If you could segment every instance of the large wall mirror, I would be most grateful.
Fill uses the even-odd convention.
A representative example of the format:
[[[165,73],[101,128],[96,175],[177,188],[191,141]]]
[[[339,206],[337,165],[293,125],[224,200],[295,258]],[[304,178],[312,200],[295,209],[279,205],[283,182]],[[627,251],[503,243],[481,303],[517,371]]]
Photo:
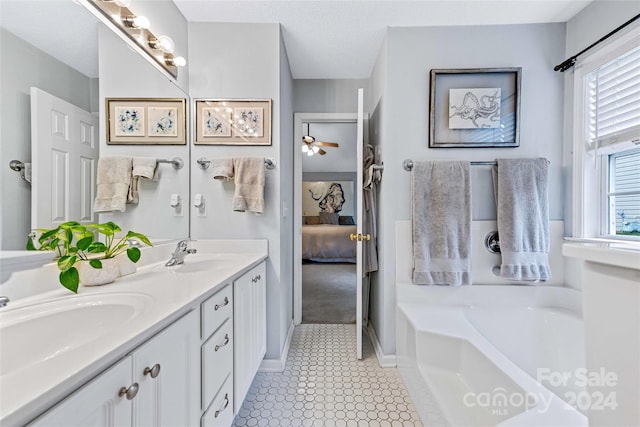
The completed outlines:
[[[32,171],[33,185],[21,177],[21,172],[10,169],[9,162],[15,159],[29,164],[33,161],[32,139],[42,116],[34,116],[32,87],[39,88],[37,94],[46,93],[44,102],[37,96],[39,105],[49,101],[47,95],[62,101],[94,115],[96,146],[99,156],[123,156],[171,159],[177,157],[184,159],[185,167],[179,170],[168,164],[158,165],[158,180],[141,184],[138,204],[126,206],[126,212],[104,213],[94,217],[96,221],[114,221],[122,226],[158,239],[171,239],[189,236],[189,140],[180,145],[107,145],[105,98],[146,98],[183,99],[188,107],[189,101],[187,92],[188,78],[184,69],[184,77],[172,81],[156,69],[83,7],[70,0],[0,0],[1,48],[0,72],[1,110],[0,146],[2,206],[0,210],[0,250],[24,250],[28,233],[33,229],[33,211],[42,211],[32,201],[34,189],[42,193],[51,192],[52,174],[58,173],[62,160],[55,157],[46,160],[45,173]],[[64,176],[68,183],[79,182],[95,195],[95,168],[94,172],[83,170],[78,174]],[[53,206],[53,214],[76,210],[78,216],[87,216],[87,205],[75,206],[80,202],[72,202],[70,206]],[[66,124],[65,119],[54,119],[42,125],[47,130],[59,133]],[[171,31],[180,31],[175,37],[184,41],[183,48],[186,52],[186,23],[180,23]],[[171,205],[173,195],[179,195],[181,202],[180,210]],[[188,137],[190,121],[187,107],[184,119]],[[172,2],[160,2],[164,6],[173,7]],[[49,111],[57,111],[55,106]]]

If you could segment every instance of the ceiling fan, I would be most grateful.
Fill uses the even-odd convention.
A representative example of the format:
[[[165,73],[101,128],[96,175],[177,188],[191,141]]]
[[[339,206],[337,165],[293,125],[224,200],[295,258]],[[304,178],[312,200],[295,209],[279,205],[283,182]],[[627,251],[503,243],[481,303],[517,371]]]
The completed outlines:
[[[315,137],[309,135],[310,124],[307,124],[307,134],[302,137],[303,144],[302,149],[303,153],[305,153],[309,156],[316,154],[324,155],[328,152],[319,147],[339,147],[339,143],[320,141],[316,141]]]

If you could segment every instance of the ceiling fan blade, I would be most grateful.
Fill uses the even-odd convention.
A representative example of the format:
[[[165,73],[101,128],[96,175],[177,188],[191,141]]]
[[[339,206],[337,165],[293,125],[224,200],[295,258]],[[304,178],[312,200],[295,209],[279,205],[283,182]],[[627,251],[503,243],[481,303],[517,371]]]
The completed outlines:
[[[326,151],[322,149],[319,149],[318,154],[323,155],[327,154],[326,153]]]
[[[316,141],[315,144],[321,146],[335,147],[339,147],[339,144],[337,143],[332,142]]]

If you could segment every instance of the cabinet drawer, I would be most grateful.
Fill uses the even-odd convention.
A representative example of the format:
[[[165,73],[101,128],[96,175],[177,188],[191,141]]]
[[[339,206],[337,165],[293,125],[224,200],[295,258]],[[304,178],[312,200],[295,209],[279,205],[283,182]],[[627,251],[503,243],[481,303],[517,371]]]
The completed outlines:
[[[232,316],[232,309],[233,305],[232,300],[232,287],[229,284],[201,304],[201,338],[205,340],[224,323],[224,321]]]
[[[222,385],[225,379],[233,370],[233,328],[232,319],[228,319],[202,346],[202,410],[206,409]]]
[[[227,427],[231,425],[233,421],[233,378],[231,374],[229,374],[224,384],[211,405],[201,418],[201,427]]]

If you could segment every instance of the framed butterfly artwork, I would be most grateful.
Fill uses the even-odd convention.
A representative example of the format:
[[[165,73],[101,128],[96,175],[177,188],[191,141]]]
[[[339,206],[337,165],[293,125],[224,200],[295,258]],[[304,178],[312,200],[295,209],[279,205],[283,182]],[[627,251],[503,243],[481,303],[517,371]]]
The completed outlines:
[[[430,97],[429,148],[510,147],[519,147],[521,67],[508,68],[444,69],[431,69],[430,74]]]

